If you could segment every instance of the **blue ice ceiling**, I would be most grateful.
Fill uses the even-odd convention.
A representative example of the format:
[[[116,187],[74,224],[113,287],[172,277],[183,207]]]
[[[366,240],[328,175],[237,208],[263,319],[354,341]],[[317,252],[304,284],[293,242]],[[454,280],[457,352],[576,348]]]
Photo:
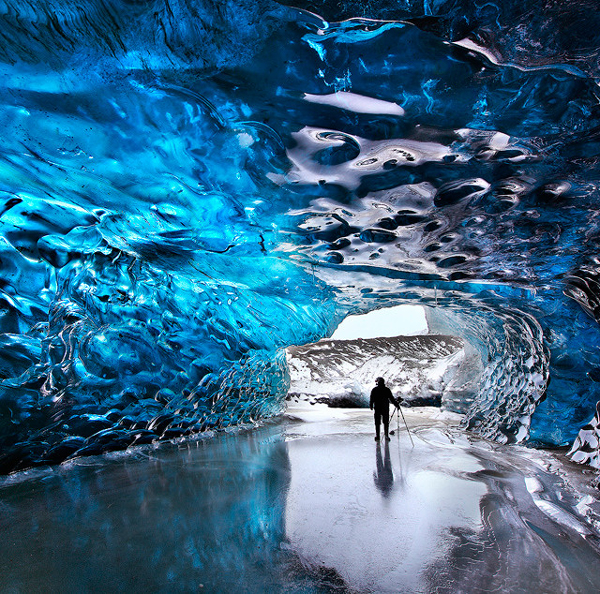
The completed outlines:
[[[257,420],[281,412],[289,381],[283,348],[327,337],[346,314],[402,303],[425,304],[431,330],[463,336],[481,357],[484,369],[477,394],[447,405],[464,413],[466,426],[496,440],[567,445],[593,414],[600,395],[598,157],[600,150],[597,11],[593,3],[473,3],[346,3],[343,11],[334,2],[297,3],[330,19],[270,1],[55,1],[0,2],[0,262],[0,431],[1,471],[11,470]]]

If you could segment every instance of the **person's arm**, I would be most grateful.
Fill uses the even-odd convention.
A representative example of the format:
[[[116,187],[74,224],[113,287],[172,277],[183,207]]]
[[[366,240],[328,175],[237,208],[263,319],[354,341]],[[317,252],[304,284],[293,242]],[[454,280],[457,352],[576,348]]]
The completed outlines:
[[[372,390],[370,394],[370,408],[372,411],[373,407],[373,394],[374,390]]]

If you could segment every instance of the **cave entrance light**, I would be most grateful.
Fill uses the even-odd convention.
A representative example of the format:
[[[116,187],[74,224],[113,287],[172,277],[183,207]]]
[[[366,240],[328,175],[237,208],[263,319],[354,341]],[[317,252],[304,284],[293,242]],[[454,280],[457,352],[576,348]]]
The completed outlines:
[[[345,318],[339,325],[330,340],[350,340],[360,338],[366,339],[371,338],[426,334],[428,333],[428,325],[426,320],[424,308],[419,305],[401,305],[393,307],[380,309],[362,315],[352,315]]]

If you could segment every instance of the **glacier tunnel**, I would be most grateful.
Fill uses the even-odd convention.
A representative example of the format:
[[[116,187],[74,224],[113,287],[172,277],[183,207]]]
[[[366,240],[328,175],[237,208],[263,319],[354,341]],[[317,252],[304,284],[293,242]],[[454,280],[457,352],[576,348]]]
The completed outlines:
[[[501,3],[423,0],[336,3],[330,0],[278,3],[267,0],[1,0],[0,11],[1,106],[0,471],[5,472],[256,421],[282,412],[289,382],[284,348],[329,337],[344,316],[406,303],[425,306],[431,331],[459,336],[479,354],[483,369],[474,395],[446,405],[464,414],[464,427],[501,442],[567,447],[594,415],[600,395],[600,167],[600,19],[595,2],[560,3],[507,0]]]

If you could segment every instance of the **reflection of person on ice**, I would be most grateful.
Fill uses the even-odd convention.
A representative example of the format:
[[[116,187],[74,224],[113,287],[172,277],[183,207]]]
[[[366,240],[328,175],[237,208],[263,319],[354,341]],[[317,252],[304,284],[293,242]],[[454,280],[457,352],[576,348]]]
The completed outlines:
[[[389,404],[390,402],[399,409],[399,404],[392,394],[391,390],[385,385],[385,380],[381,377],[376,378],[376,387],[372,389],[370,396],[370,407],[374,412],[375,429],[376,433],[375,440],[380,441],[380,425],[383,420],[385,439],[389,441]]]

